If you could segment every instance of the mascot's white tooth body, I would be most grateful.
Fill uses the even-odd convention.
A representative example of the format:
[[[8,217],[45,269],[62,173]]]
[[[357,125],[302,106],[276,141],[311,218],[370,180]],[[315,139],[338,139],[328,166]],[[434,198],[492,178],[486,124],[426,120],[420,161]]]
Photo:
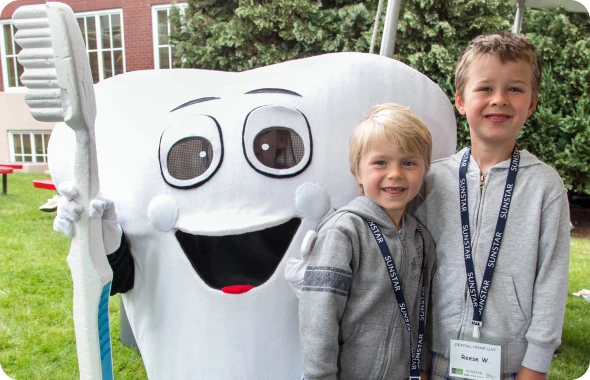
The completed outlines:
[[[197,70],[170,70],[133,72],[112,78],[96,86],[98,113],[96,129],[101,191],[113,199],[135,263],[135,286],[122,297],[150,379],[190,379],[225,380],[240,379],[299,380],[301,368],[297,299],[283,276],[288,257],[298,255],[304,237],[308,230],[314,230],[323,216],[357,196],[357,187],[348,167],[348,140],[351,132],[374,104],[393,102],[409,106],[433,131],[435,159],[455,153],[456,127],[452,106],[442,91],[422,74],[394,60],[369,54],[341,53],[293,61],[241,73],[226,73]],[[68,161],[69,153],[57,146],[66,142],[68,130],[57,126],[53,135],[50,161],[55,182],[68,168],[57,164]]]

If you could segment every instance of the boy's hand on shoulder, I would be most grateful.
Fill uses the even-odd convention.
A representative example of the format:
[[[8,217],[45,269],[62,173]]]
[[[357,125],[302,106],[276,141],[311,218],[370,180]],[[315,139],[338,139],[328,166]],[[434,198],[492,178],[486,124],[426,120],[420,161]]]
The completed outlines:
[[[518,373],[516,377],[516,380],[546,380],[547,377],[545,373],[534,371],[525,367],[522,367],[520,371]]]

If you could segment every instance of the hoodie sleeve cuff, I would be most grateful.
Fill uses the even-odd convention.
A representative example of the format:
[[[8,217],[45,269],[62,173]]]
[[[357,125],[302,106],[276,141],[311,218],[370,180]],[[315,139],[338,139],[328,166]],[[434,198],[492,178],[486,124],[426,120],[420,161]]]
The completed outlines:
[[[553,357],[555,349],[553,345],[544,344],[540,344],[529,340],[527,349],[526,353],[522,362],[522,366],[535,371],[543,373],[548,373]]]

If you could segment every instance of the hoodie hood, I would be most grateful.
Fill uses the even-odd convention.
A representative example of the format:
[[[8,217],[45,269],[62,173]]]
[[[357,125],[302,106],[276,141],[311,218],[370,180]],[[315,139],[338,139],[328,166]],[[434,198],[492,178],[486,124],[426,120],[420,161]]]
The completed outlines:
[[[537,165],[541,163],[536,156],[525,150],[520,150],[520,159],[519,166],[520,168],[530,166]],[[468,168],[468,172],[476,171],[479,172],[480,168],[472,155],[469,161]],[[510,165],[510,158],[497,164],[491,168],[491,170],[500,169],[508,169]],[[460,164],[462,158],[468,147],[461,150],[452,156],[453,160]]]
[[[351,201],[350,203],[329,215],[318,225],[318,230],[332,220],[336,219],[344,213],[352,213],[364,219],[368,219],[374,222],[383,230],[397,230],[393,222],[384,210],[374,202],[365,196],[359,196]],[[407,231],[416,229],[416,220],[405,213],[402,220],[402,231]]]

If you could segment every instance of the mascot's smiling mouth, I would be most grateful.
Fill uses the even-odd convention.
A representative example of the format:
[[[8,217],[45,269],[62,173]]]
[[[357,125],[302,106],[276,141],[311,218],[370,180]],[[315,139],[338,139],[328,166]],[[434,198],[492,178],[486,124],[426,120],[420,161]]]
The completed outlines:
[[[287,250],[301,222],[300,218],[294,218],[280,225],[262,230],[239,235],[213,236],[194,235],[180,231],[176,232],[177,240],[197,273],[208,286],[226,293],[238,294],[246,292],[251,289],[264,283],[272,276]]]

